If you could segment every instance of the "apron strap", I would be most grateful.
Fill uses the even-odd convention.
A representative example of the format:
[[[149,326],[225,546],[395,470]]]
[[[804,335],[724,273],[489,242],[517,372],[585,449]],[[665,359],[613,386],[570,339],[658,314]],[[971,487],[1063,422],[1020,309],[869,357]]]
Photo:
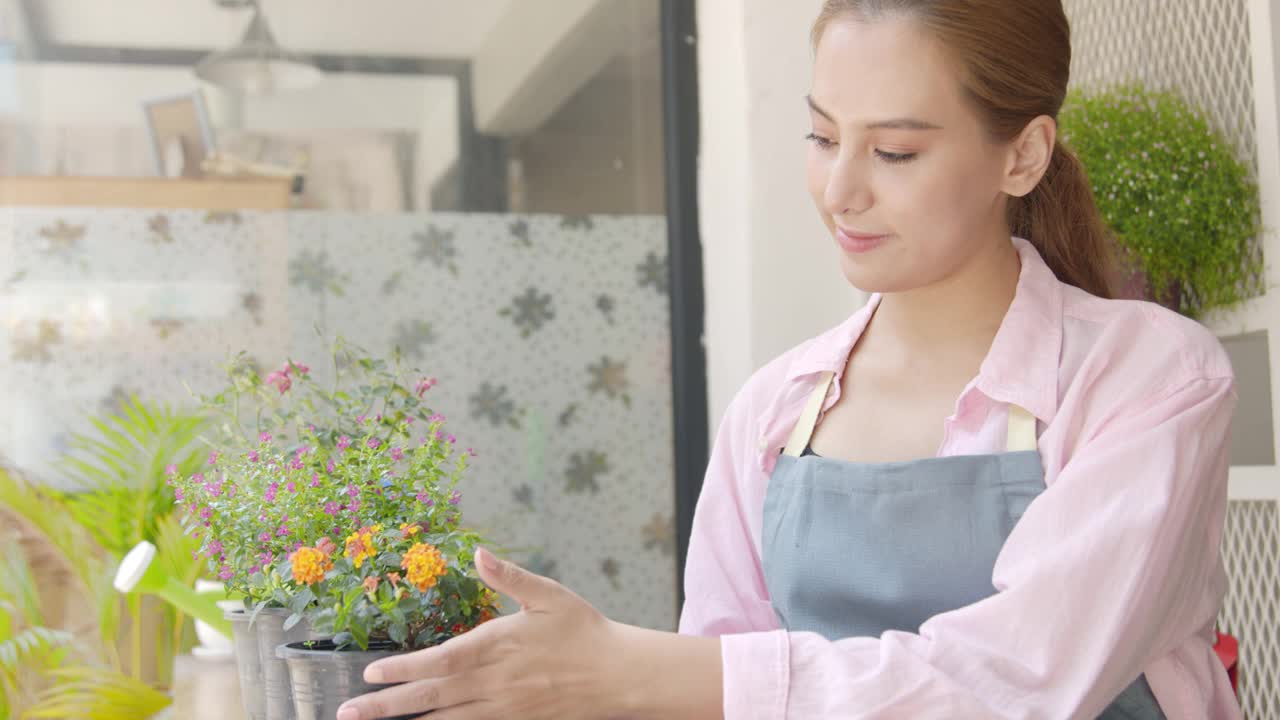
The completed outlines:
[[[823,373],[818,384],[803,410],[801,415],[795,426],[783,453],[798,458],[809,443],[824,402],[835,373],[828,371]]]
[[[1007,451],[1012,452],[1037,450],[1036,423],[1036,418],[1027,410],[1017,405],[1008,404],[1008,424]]]

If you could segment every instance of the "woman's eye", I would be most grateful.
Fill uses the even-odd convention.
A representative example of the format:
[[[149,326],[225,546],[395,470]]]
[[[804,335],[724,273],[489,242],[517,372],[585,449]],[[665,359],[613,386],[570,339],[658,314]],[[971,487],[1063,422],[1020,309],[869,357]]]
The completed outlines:
[[[833,146],[835,143],[830,139],[815,133],[810,133],[805,137],[808,140],[820,149],[827,149]]]
[[[916,157],[916,153],[907,153],[903,154],[886,152],[880,150],[876,150],[876,155],[882,160],[891,164],[899,164],[908,162]]]

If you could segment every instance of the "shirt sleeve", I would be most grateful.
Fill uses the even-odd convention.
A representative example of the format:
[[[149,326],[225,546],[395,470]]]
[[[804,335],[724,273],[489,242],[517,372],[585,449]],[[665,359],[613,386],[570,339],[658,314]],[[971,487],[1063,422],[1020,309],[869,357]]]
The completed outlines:
[[[761,519],[755,516],[763,505],[762,488],[751,488],[748,481],[759,473],[752,472],[754,431],[748,389],[743,389],[729,405],[716,438],[693,520],[685,568],[685,601],[679,624],[681,634],[710,636],[779,628],[778,622],[769,601],[756,542]]]
[[[1032,503],[1002,549],[993,573],[995,596],[927,620],[916,633],[889,631],[878,638],[864,637],[831,642],[813,633],[756,632],[722,638],[726,718],[1000,718],[1065,717],[1094,718],[1150,664],[1214,622],[1225,589],[1219,547],[1226,506],[1229,426],[1236,398],[1232,379],[1199,378],[1118,412],[1078,448],[1051,485]]]

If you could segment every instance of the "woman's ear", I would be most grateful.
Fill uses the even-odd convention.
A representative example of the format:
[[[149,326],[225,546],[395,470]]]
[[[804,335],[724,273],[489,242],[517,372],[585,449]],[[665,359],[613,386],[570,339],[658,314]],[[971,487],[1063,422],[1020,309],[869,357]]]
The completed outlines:
[[[1032,120],[1010,144],[1002,191],[1014,197],[1023,197],[1030,193],[1037,185],[1049,167],[1056,141],[1057,123],[1050,117],[1043,115]]]

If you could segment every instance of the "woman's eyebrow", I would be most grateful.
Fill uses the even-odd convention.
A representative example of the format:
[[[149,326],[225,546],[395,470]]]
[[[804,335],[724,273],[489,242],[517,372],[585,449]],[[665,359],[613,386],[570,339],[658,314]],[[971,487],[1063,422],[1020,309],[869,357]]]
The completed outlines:
[[[866,129],[893,129],[926,131],[942,129],[941,126],[925,121],[913,118],[895,118],[866,124]],[[805,97],[811,110],[831,122],[837,122],[832,115],[821,107],[810,95]]]

